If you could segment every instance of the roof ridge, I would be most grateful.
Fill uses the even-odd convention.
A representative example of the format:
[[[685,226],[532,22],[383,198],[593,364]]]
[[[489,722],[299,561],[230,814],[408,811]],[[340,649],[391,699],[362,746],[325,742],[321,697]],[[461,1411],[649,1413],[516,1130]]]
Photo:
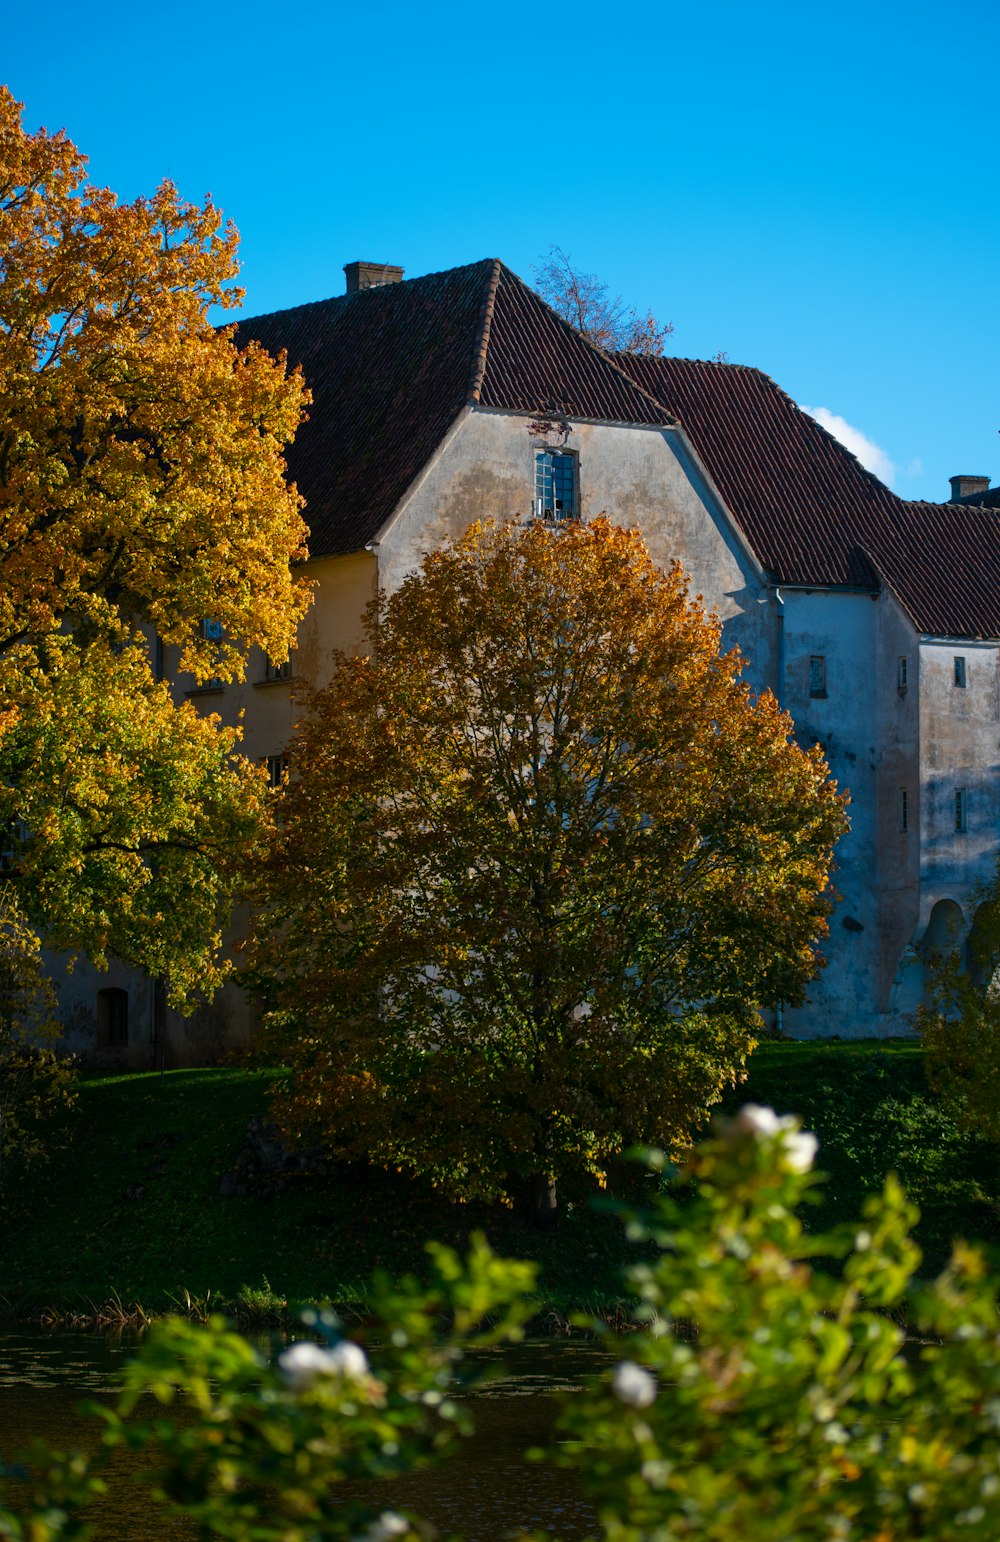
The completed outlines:
[[[549,302],[524,279],[505,264],[501,264],[508,275],[539,304],[547,310],[563,328],[567,330],[577,342],[582,344],[627,381],[628,385],[656,407],[661,415],[666,414],[672,424],[677,424],[676,416],[646,388],[632,378],[617,362],[613,352],[603,348],[590,340],[582,330],[560,314]]]
[[[584,337],[583,341],[604,357],[618,373],[622,375],[643,396],[657,407],[661,414],[665,414],[670,421],[671,425],[682,426],[676,413],[654,395],[640,382],[636,380],[618,363],[615,353],[601,348]]]
[[[477,327],[478,345],[475,352],[467,399],[469,403],[479,403],[486,366],[493,316],[500,274],[503,265],[500,258],[494,258],[492,264],[492,269],[480,310]]]

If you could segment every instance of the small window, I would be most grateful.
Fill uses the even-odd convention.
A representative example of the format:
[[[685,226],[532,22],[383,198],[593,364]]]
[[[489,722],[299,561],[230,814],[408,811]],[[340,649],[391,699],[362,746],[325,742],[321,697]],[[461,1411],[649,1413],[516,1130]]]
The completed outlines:
[[[535,453],[535,512],[537,517],[547,520],[577,519],[578,515],[578,501],[577,478],[578,457],[574,451],[546,449]]]
[[[954,656],[954,684],[956,688],[966,688],[966,660],[964,656]]]
[[[200,629],[203,640],[214,642],[221,642],[223,638],[223,628],[222,623],[211,618],[203,618]],[[199,682],[195,687],[196,690],[217,690],[223,688],[224,683],[221,677],[209,677]]]
[[[287,754],[278,754],[266,757],[266,764],[268,783],[272,790],[278,790],[284,785],[287,779],[289,762]]]
[[[898,790],[898,831],[905,833],[908,829],[908,791],[905,787]]]
[[[955,815],[955,832],[965,832],[968,828],[968,794],[966,788],[956,788],[955,793],[954,811]]]
[[[0,874],[9,875],[17,871],[25,847],[30,836],[26,824],[20,819],[16,817],[0,830]]]
[[[106,988],[97,991],[97,1038],[98,1048],[107,1049],[122,1048],[128,1045],[128,995],[125,990],[118,988]]]
[[[264,681],[279,681],[291,679],[291,661],[290,657],[280,664],[272,661],[270,657],[265,654],[264,663]]]
[[[826,681],[826,656],[811,656],[809,660],[809,693],[811,697],[823,697],[827,696]]]
[[[907,656],[899,656],[897,663],[897,689],[901,695],[906,693],[908,684],[908,661]]]

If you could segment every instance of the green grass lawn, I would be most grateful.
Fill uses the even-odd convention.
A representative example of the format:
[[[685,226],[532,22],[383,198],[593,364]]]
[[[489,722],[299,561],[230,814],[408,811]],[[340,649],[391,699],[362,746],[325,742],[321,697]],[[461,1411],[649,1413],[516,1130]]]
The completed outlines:
[[[557,1227],[546,1235],[526,1229],[508,1212],[448,1203],[447,1196],[423,1183],[358,1167],[340,1168],[322,1181],[292,1177],[282,1193],[222,1196],[219,1181],[234,1166],[250,1117],[264,1114],[275,1072],[208,1069],[85,1080],[75,1111],[58,1132],[50,1160],[4,1196],[0,1217],[0,1294],[14,1311],[106,1301],[113,1294],[158,1311],[190,1295],[222,1304],[273,1299],[363,1302],[366,1278],[379,1266],[395,1273],[422,1268],[425,1241],[434,1238],[461,1244],[472,1229],[484,1229],[497,1250],[537,1258],[541,1269],[540,1311],[554,1313],[613,1304],[628,1251],[616,1219],[579,1202],[564,1209]],[[997,1147],[959,1132],[926,1094],[918,1045],[911,1043],[765,1043],[752,1058],[750,1079],[729,1103],[752,1100],[800,1114],[821,1139],[819,1167],[830,1176],[822,1203],[809,1217],[814,1227],[857,1217],[864,1195],[894,1168],[923,1212],[919,1235],[929,1268],[939,1266],[955,1233],[993,1243],[1000,1240],[1000,1158]]]

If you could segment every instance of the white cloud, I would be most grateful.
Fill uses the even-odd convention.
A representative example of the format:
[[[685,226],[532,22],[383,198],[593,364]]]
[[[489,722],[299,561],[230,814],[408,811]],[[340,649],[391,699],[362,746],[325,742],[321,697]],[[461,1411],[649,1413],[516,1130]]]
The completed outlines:
[[[883,449],[843,418],[824,407],[812,407],[803,405],[802,410],[809,414],[854,454],[864,467],[872,472],[884,482],[891,486],[896,476],[895,464]]]

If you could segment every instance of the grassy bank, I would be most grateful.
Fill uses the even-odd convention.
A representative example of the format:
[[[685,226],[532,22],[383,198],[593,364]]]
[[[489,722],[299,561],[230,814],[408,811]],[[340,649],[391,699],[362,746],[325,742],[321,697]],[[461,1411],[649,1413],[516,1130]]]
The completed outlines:
[[[578,1202],[567,1209],[550,1235],[525,1230],[509,1213],[453,1204],[425,1184],[360,1168],[337,1169],[322,1181],[297,1176],[245,1185],[238,1167],[249,1121],[264,1114],[275,1072],[204,1070],[89,1080],[82,1085],[76,1111],[57,1135],[49,1162],[4,1198],[0,1210],[0,1295],[12,1314],[25,1315],[44,1306],[74,1312],[115,1299],[156,1312],[189,1300],[262,1314],[280,1304],[316,1300],[363,1304],[365,1283],[374,1268],[421,1270],[427,1238],[462,1243],[472,1228],[484,1229],[498,1250],[538,1259],[541,1270],[540,1311],[554,1322],[570,1309],[613,1305],[627,1251],[617,1221]],[[914,1044],[828,1043],[762,1045],[740,1096],[800,1114],[821,1139],[820,1167],[831,1176],[813,1225],[857,1217],[864,1193],[894,1168],[924,1213],[919,1235],[930,1267],[940,1263],[955,1232],[989,1242],[1000,1240],[1000,1159],[997,1148],[960,1133],[926,1094],[918,1048]]]

